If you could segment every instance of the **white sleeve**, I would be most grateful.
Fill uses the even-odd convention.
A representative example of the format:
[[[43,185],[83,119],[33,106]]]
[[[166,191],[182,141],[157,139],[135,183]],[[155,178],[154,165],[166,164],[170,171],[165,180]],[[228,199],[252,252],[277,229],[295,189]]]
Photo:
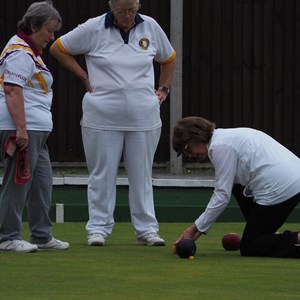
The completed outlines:
[[[5,63],[4,70],[4,82],[14,84],[19,86],[24,87],[32,77],[34,73],[34,62],[32,58],[31,58],[29,54],[21,50],[12,53],[7,57],[4,63]]]
[[[79,25],[71,31],[60,37],[60,41],[63,47],[72,55],[86,54],[90,51],[93,39],[94,30],[93,29],[95,25],[95,19],[90,19],[84,23]]]
[[[209,156],[215,170],[215,187],[211,198],[205,210],[199,217],[195,222],[196,228],[201,232],[207,233],[213,224],[216,220],[226,208],[230,201],[237,165],[237,154],[235,150],[231,147],[224,145],[218,145],[211,149]]]
[[[157,45],[157,52],[154,58],[154,60],[160,63],[160,62],[164,62],[171,58],[174,54],[175,51],[170,42],[167,36],[159,24],[153,19],[149,17],[148,18],[152,25],[152,27],[155,33],[155,37]]]

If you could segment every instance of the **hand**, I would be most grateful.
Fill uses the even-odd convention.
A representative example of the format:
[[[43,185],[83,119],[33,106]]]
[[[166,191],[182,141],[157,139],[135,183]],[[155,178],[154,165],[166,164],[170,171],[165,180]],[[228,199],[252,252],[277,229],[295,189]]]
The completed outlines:
[[[20,129],[16,131],[16,144],[20,149],[22,151],[27,148],[29,139],[28,134],[26,129]]]
[[[156,94],[159,101],[160,106],[166,99],[168,95],[169,94],[167,94],[160,90],[155,90],[155,94]]]
[[[176,245],[180,240],[185,239],[192,239],[194,241],[198,239],[201,235],[202,233],[198,231],[195,225],[196,224],[193,224],[185,230],[182,234],[174,243]]]
[[[92,93],[92,89],[90,83],[89,78],[87,75],[86,77],[82,79],[84,85],[87,92]]]

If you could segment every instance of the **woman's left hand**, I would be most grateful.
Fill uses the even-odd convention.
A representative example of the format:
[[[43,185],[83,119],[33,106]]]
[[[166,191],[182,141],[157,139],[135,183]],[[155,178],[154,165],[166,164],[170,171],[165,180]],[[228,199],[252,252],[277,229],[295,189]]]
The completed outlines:
[[[195,241],[200,237],[202,233],[198,231],[196,226],[193,224],[185,230],[182,234],[174,243],[176,245],[180,240],[185,239],[190,239],[194,241]]]
[[[160,105],[165,101],[168,95],[169,94],[167,94],[164,92],[160,90],[155,90],[155,92],[156,94]]]

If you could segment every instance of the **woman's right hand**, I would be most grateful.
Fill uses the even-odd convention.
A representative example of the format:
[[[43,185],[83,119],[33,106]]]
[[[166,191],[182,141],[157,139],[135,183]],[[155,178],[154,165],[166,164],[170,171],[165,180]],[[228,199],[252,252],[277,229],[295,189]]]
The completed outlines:
[[[92,93],[92,87],[91,87],[88,75],[86,77],[82,79],[82,81],[84,85],[87,92]]]
[[[26,128],[24,129],[17,129],[16,134],[16,143],[18,147],[19,147],[21,151],[25,150],[28,146],[29,139],[28,134]]]

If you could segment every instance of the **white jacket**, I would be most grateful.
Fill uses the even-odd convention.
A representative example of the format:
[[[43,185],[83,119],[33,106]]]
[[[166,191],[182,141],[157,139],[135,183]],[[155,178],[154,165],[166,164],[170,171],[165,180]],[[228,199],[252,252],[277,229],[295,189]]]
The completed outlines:
[[[274,205],[285,201],[300,192],[300,159],[290,151],[265,133],[251,128],[235,128],[231,129],[216,129],[208,145],[208,156],[215,169],[215,188],[212,196],[204,212],[194,223],[200,232],[207,232],[218,217],[224,210],[230,201],[232,188],[235,183],[245,186],[244,194],[253,196],[253,200],[261,205]]]

